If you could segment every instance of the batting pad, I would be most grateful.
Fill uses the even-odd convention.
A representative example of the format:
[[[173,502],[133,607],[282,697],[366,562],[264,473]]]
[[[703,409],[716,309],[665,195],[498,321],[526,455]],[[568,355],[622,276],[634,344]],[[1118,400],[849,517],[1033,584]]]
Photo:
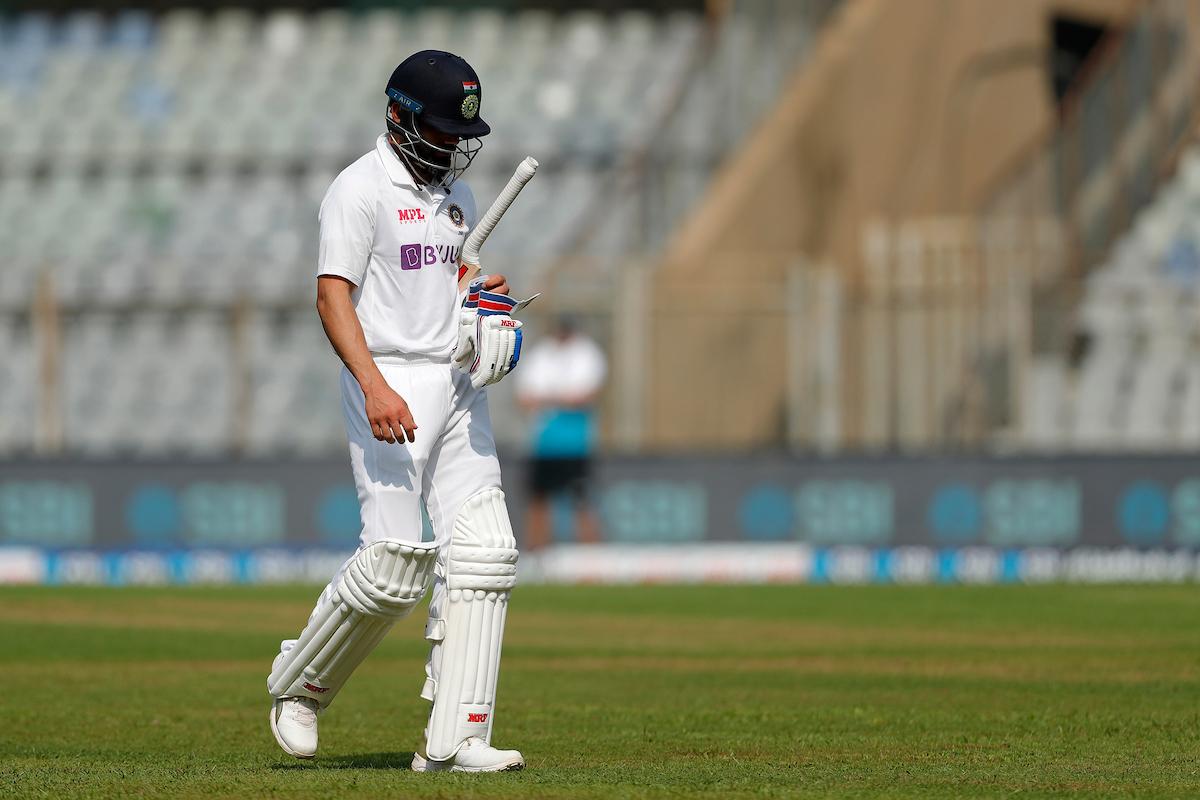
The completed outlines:
[[[455,521],[446,565],[447,597],[443,619],[431,619],[426,635],[433,643],[428,678],[422,696],[433,701],[427,736],[426,756],[439,761],[452,758],[466,739],[475,736],[490,742],[503,632],[510,592],[515,584],[518,554],[502,490],[490,487],[466,500]]]
[[[353,671],[378,644],[395,622],[410,613],[426,591],[436,559],[436,548],[384,540],[360,549],[343,572],[334,592],[322,597],[295,645],[277,658],[268,682],[269,693],[276,697],[311,697],[323,708],[327,707]]]

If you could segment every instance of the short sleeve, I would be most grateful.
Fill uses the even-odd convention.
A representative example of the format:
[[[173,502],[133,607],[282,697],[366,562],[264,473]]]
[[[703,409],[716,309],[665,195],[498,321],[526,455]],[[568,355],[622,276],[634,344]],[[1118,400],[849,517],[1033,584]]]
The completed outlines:
[[[373,194],[344,172],[331,184],[321,204],[318,216],[320,231],[319,236],[318,275],[331,275],[344,278],[360,286],[367,267],[374,238],[375,206]]]

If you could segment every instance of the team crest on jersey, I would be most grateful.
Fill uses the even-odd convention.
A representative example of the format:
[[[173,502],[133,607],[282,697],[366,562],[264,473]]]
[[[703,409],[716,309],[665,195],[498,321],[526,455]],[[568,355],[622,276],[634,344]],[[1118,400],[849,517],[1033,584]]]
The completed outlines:
[[[451,221],[456,227],[461,228],[465,227],[465,214],[459,205],[451,203],[448,208],[448,214]]]
[[[461,112],[463,117],[468,120],[472,119],[477,115],[479,108],[479,97],[475,94],[468,94],[461,103]]]

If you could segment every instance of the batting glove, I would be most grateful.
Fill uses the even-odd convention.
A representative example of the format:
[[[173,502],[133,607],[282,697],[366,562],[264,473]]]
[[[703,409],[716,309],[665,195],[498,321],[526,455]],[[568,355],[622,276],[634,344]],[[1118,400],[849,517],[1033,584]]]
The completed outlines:
[[[511,316],[518,302],[511,297],[480,289],[478,295],[473,340],[475,355],[468,369],[472,384],[477,389],[497,382],[514,369],[520,358],[523,334],[522,323]]]
[[[465,371],[469,370],[475,356],[475,340],[477,312],[479,297],[483,285],[489,275],[481,275],[472,280],[468,286],[467,293],[460,310],[460,317],[458,331],[458,342],[451,356],[454,364]]]

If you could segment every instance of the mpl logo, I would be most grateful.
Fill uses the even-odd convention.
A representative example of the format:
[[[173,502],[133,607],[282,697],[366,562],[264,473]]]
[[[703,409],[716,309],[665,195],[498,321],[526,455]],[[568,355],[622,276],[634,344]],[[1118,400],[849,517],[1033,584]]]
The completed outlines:
[[[426,218],[422,209],[418,208],[397,210],[399,221],[403,223],[418,222],[425,221]]]
[[[445,245],[424,245],[417,243],[401,244],[401,269],[406,270],[416,270],[424,266],[432,266],[436,264],[452,264],[457,265],[460,253],[460,247]]]
[[[467,723],[486,723],[488,717],[488,713],[468,713],[467,718]]]

